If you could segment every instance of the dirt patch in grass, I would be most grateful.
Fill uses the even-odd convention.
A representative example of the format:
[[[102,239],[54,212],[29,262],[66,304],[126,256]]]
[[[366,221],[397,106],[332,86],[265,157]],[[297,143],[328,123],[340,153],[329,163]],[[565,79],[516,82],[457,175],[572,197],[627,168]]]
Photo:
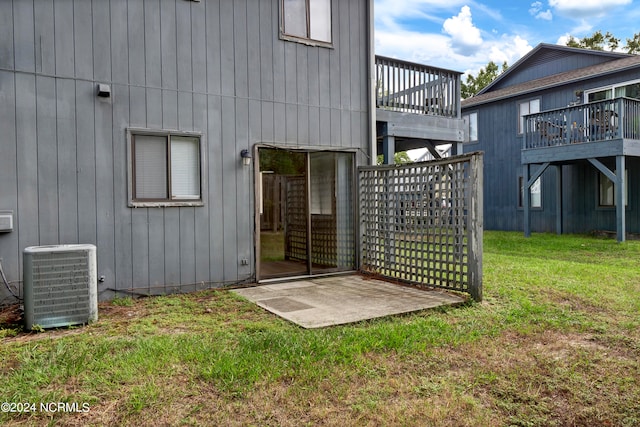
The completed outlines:
[[[547,288],[545,291],[545,299],[547,299],[551,302],[559,307],[563,307],[570,310],[593,314],[606,314],[609,310],[601,305],[595,304],[580,296],[554,289]]]
[[[557,360],[569,358],[576,350],[583,350],[591,352],[600,352],[606,355],[606,352],[610,350],[606,346],[599,344],[591,334],[582,335],[561,333],[556,331],[545,331],[537,336],[537,340],[530,344],[533,350],[542,354],[546,354]]]
[[[554,331],[546,331],[530,335],[506,333],[489,341],[435,349],[427,355],[400,355],[393,353],[367,353],[352,367],[336,366],[328,376],[311,381],[293,377],[284,378],[274,383],[259,384],[246,395],[235,397],[220,393],[214,386],[204,383],[196,384],[192,395],[185,394],[171,404],[173,411],[160,417],[152,411],[140,415],[142,425],[151,425],[162,420],[172,423],[293,426],[302,425],[416,425],[460,426],[489,425],[624,425],[624,416],[615,412],[617,393],[623,392],[623,384],[600,377],[613,365],[622,370],[631,368],[633,361],[616,357],[619,352],[596,341],[592,335]]]
[[[19,304],[15,304],[0,308],[0,327],[2,328],[19,324],[22,322],[22,312]]]
[[[99,333],[104,324],[108,324],[110,330],[118,329],[134,322],[138,319],[148,315],[149,311],[143,304],[136,304],[131,307],[120,306],[114,305],[110,302],[99,303],[99,318],[98,322],[92,325],[85,326],[79,325],[67,327],[48,329],[42,332],[30,331],[25,331],[23,327],[22,311],[19,305],[15,305],[4,309],[0,314],[0,329],[11,330],[16,331],[12,336],[0,337],[0,342],[9,343],[22,343],[47,339],[55,339],[89,332],[94,333]]]
[[[445,375],[452,375],[457,378],[452,382],[464,385],[476,400],[486,402],[497,413],[502,414],[503,422],[519,425],[597,425],[625,425],[625,415],[614,410],[619,396],[629,389],[638,386],[637,376],[640,372],[632,358],[628,358],[624,350],[599,343],[593,335],[546,330],[542,332],[524,336],[507,332],[489,344],[485,342],[464,346],[463,350],[441,350],[443,358],[453,358],[452,369]],[[611,377],[610,372],[621,372],[619,377]],[[640,398],[640,393],[635,389],[636,399]]]

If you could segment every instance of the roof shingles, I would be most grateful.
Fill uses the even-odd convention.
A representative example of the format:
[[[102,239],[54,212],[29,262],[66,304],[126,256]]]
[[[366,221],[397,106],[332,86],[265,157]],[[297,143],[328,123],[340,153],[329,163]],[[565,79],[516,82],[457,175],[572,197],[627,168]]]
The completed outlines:
[[[467,108],[504,99],[562,85],[573,82],[579,81],[629,69],[640,67],[640,54],[610,61],[595,65],[557,74],[492,91],[480,94],[462,101],[462,108]]]

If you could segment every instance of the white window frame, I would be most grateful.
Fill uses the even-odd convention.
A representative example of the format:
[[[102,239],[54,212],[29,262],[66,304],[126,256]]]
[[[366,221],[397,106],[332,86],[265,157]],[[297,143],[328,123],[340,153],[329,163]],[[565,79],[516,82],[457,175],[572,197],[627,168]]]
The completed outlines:
[[[478,112],[476,111],[464,115],[463,118],[468,130],[469,139],[468,141],[469,143],[478,142]]]
[[[616,207],[616,203],[615,184],[604,174],[600,171],[598,171],[598,185],[597,204],[598,208],[612,208]],[[625,207],[629,207],[628,168],[625,171]],[[603,200],[603,195],[604,197],[611,200]],[[608,197],[605,193],[609,193]]]
[[[541,110],[541,102],[540,98],[535,98],[524,101],[518,102],[517,109],[518,107],[518,135],[523,135],[525,126],[524,117],[525,115],[539,113]],[[537,103],[537,107],[532,108],[532,103]],[[524,112],[524,105],[528,106]]]
[[[611,99],[615,98],[620,97],[619,90],[628,86],[636,84],[640,84],[640,79],[635,79],[627,81],[610,85],[600,87],[587,90],[584,93],[584,101],[585,103],[589,102],[589,96],[595,93],[609,91],[609,93],[606,99]]]
[[[128,128],[127,133],[128,175],[128,205],[131,207],[172,207],[203,206],[203,178],[204,164],[204,138],[201,133],[191,132],[160,130],[136,128]],[[166,176],[167,188],[166,197],[150,198],[139,197],[136,193],[136,179],[135,140],[136,136],[142,136],[166,138]],[[198,146],[198,157],[195,161],[198,168],[196,185],[198,194],[183,195],[179,194],[172,194],[171,147],[172,136],[177,140],[180,138],[193,138],[197,140]]]
[[[542,209],[542,177],[539,177],[533,184],[531,187],[530,196],[530,202],[529,206],[533,209]],[[523,208],[523,203],[525,195],[525,182],[523,176],[518,176],[519,195],[518,204],[518,208]]]
[[[280,38],[284,40],[293,41],[315,46],[329,47],[333,46],[332,12],[333,8],[333,0],[280,0]],[[304,30],[296,29],[287,25],[287,1],[294,1],[305,5],[299,4],[297,6],[304,6],[305,21]],[[315,25],[328,27],[328,37],[323,37],[313,33]],[[328,6],[328,13],[323,15],[319,13],[313,11],[318,10],[324,6]]]

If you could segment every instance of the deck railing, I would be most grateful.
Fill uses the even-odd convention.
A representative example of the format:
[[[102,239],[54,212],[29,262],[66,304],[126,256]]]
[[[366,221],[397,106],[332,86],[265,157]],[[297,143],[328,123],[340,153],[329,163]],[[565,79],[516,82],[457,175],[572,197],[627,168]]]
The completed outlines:
[[[442,69],[380,56],[376,56],[376,104],[377,108],[409,113],[426,114],[455,118],[460,118],[460,99],[461,73],[454,71]]]
[[[524,143],[524,149],[540,148],[580,143],[603,141],[622,138],[640,140],[640,100],[625,98],[617,98],[610,100],[606,100],[551,110],[525,116]]]

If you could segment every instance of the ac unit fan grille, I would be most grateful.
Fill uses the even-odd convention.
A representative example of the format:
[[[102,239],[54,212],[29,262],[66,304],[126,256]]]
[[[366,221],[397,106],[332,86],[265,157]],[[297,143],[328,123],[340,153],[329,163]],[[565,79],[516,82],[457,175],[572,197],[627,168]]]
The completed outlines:
[[[41,254],[33,259],[33,312],[35,317],[46,316],[48,321],[57,321],[62,318],[71,323],[84,323],[89,313],[89,272],[88,260],[87,256],[80,256],[76,253],[53,253]]]

